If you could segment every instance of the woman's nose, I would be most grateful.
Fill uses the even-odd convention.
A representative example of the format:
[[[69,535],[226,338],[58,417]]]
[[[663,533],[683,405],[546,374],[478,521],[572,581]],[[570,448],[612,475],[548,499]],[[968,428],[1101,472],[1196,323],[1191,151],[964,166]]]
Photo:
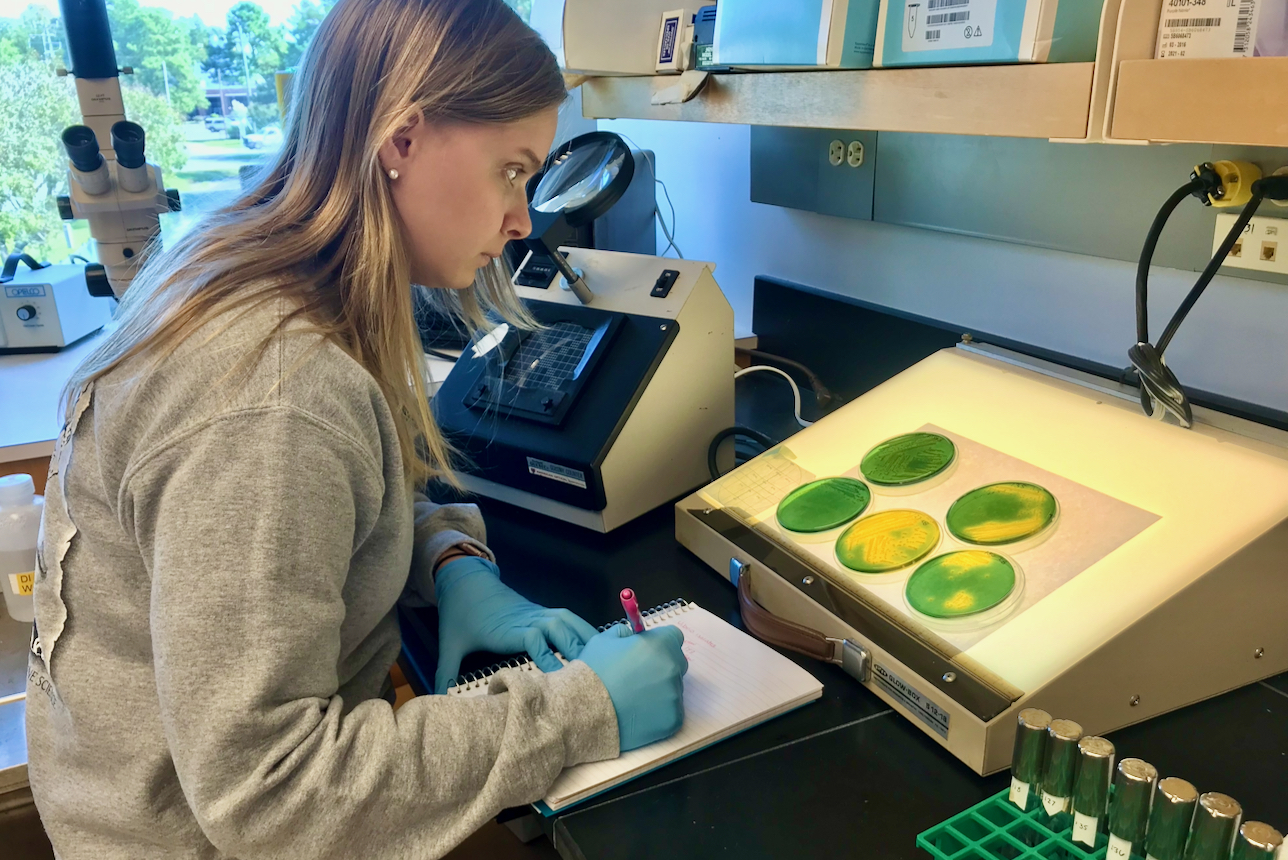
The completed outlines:
[[[505,232],[509,240],[520,240],[528,236],[532,230],[532,225],[526,200],[525,198],[521,204],[514,206],[507,215],[505,227]]]

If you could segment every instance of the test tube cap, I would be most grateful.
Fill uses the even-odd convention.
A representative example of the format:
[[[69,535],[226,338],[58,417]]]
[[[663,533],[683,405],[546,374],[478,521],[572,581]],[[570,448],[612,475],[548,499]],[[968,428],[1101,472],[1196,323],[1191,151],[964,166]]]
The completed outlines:
[[[1236,830],[1242,815],[1242,809],[1239,803],[1227,795],[1216,792],[1206,792],[1199,798],[1184,856],[1186,860],[1228,860]]]
[[[1033,785],[1039,782],[1045,757],[1047,738],[1047,729],[1052,721],[1050,714],[1040,709],[1032,708],[1022,710],[1018,716],[1018,724],[1012,762],[1012,772],[1019,781]]]
[[[1272,860],[1283,845],[1283,836],[1273,827],[1260,821],[1250,821],[1243,824],[1235,841],[1232,860]]]
[[[1046,761],[1042,778],[1042,788],[1045,793],[1055,797],[1070,797],[1076,770],[1078,754],[1078,742],[1082,736],[1082,727],[1077,723],[1069,720],[1053,719],[1047,729],[1048,735]]]
[[[1109,833],[1136,845],[1144,839],[1148,822],[1151,800],[1158,774],[1154,766],[1138,758],[1125,758],[1119,762],[1114,779],[1114,791],[1109,813]]]
[[[1079,758],[1073,793],[1073,811],[1095,818],[1105,815],[1116,747],[1110,741],[1096,736],[1085,736],[1078,741]]]
[[[1146,849],[1147,855],[1155,860],[1178,860],[1182,857],[1198,797],[1196,788],[1186,780],[1174,777],[1169,777],[1157,781],[1149,822]]]

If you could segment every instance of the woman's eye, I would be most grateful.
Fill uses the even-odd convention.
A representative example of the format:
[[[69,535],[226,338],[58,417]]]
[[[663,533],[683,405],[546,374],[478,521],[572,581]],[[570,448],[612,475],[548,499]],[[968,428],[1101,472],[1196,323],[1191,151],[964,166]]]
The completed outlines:
[[[516,182],[519,175],[519,170],[513,167],[509,167],[504,171],[508,181],[512,183]]]

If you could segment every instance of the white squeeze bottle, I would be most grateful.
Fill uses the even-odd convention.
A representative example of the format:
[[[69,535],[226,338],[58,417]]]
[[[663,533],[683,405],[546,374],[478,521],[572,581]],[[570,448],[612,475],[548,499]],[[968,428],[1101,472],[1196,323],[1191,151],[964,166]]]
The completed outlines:
[[[34,622],[34,609],[32,593],[35,577],[37,540],[44,501],[43,497],[35,495],[33,479],[25,473],[0,477],[0,572],[7,611],[12,618],[21,622]]]

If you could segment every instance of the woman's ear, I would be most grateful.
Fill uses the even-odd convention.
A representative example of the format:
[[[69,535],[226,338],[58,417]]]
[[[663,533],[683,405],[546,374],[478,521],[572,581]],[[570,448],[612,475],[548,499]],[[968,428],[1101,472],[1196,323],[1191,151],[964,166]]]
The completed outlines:
[[[410,118],[409,122],[399,127],[392,136],[381,145],[378,155],[382,170],[386,173],[393,169],[403,172],[411,160],[418,154],[417,149],[422,145],[426,127],[418,113]]]

